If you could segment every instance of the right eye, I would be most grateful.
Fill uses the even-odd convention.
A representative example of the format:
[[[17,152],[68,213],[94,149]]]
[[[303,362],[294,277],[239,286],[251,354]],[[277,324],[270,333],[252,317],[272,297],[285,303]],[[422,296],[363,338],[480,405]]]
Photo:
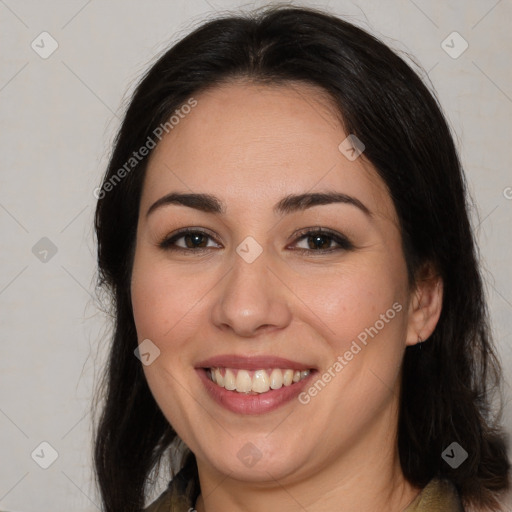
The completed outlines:
[[[211,248],[211,246],[207,246],[207,239],[213,239],[213,237],[205,231],[188,228],[180,230],[176,233],[166,237],[158,243],[159,247],[165,250],[186,252],[202,252]],[[176,243],[180,240],[183,239],[184,243],[182,246]]]

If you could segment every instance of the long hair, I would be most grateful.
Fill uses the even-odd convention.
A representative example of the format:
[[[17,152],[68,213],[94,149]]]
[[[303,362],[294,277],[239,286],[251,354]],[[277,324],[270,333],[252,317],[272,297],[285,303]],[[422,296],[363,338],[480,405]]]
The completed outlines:
[[[312,8],[276,6],[246,14],[227,15],[204,23],[168,50],[152,66],[136,88],[115,141],[111,158],[98,195],[95,223],[98,246],[99,287],[109,292],[115,320],[109,359],[100,390],[105,401],[95,435],[94,460],[96,473],[105,512],[140,512],[144,505],[150,472],[159,464],[177,435],[160,410],[147,385],[140,361],[134,356],[137,340],[130,294],[130,281],[141,192],[148,157],[132,162],[133,152],[146,145],[158,127],[164,125],[178,108],[205,89],[237,79],[263,84],[314,84],[332,96],[347,133],[355,134],[366,146],[364,155],[386,184],[397,211],[410,282],[415,283],[427,263],[437,270],[444,283],[443,310],[434,332],[426,342],[406,349],[403,365],[398,433],[398,446],[402,471],[409,482],[422,487],[435,476],[453,481],[466,506],[496,507],[498,493],[509,488],[510,465],[506,451],[506,440],[492,403],[500,390],[501,369],[491,339],[478,258],[468,214],[469,207],[465,179],[451,133],[436,99],[410,65],[375,37],[334,15]],[[455,469],[445,462],[441,453],[455,441],[468,453],[468,459]]]

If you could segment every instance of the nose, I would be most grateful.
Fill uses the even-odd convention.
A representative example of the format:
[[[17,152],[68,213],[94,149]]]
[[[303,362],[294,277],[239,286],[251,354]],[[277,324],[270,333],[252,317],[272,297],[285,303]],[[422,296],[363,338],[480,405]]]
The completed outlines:
[[[283,282],[269,266],[269,261],[264,252],[252,263],[248,263],[236,254],[234,265],[216,289],[217,295],[212,310],[212,321],[220,329],[224,331],[231,331],[241,337],[255,337],[262,333],[284,328],[291,322],[291,313],[288,302],[290,292]]]

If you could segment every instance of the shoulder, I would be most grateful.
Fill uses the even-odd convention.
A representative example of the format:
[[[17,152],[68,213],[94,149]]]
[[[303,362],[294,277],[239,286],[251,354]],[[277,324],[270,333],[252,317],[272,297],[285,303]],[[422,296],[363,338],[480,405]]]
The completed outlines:
[[[172,481],[171,482],[168,488],[150,505],[144,509],[144,512],[190,512],[194,507],[195,500],[193,500],[189,493],[176,488]]]
[[[437,478],[433,478],[410,505],[406,508],[404,512],[464,512],[464,510],[458,493],[453,483],[447,480]]]
[[[165,492],[160,495],[157,500],[156,500],[150,505],[144,509],[144,512],[171,512],[171,494],[168,487]]]
[[[189,512],[194,509],[195,503],[200,491],[198,477],[194,467],[193,461],[189,461],[175,476],[170,482],[168,488],[150,505],[143,512]]]

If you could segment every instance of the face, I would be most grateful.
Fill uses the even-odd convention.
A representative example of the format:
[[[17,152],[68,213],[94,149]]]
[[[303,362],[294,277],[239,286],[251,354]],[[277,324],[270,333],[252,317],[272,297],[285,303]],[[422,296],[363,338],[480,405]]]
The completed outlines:
[[[152,363],[143,366],[149,386],[164,415],[197,458],[200,470],[231,474],[242,480],[265,481],[270,473],[283,481],[303,478],[336,461],[346,460],[356,447],[375,448],[384,438],[388,443],[396,428],[400,366],[406,345],[412,342],[409,313],[410,295],[396,212],[385,185],[364,156],[338,149],[347,136],[328,98],[319,90],[307,85],[259,86],[233,82],[195,96],[198,104],[163,138],[151,156],[142,192],[131,287],[133,310],[139,343],[148,339]],[[173,199],[170,194],[214,195],[219,207],[198,197]],[[315,194],[339,194],[321,202]],[[301,201],[292,198],[307,194]]]

